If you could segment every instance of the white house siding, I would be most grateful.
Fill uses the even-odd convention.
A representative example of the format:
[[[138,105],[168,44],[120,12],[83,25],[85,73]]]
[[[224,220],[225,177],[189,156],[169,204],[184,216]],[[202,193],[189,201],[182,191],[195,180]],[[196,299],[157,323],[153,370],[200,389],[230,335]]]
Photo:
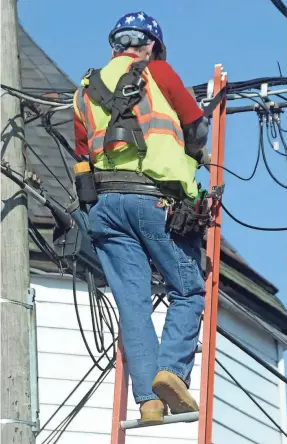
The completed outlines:
[[[40,418],[42,427],[93,364],[85,347],[80,334],[74,308],[71,279],[65,278],[54,278],[43,276],[32,276],[32,287],[36,289],[37,311],[39,376]],[[220,367],[216,364],[214,411],[213,444],[283,444],[283,439],[272,424],[236,385]],[[255,398],[266,411],[282,426],[286,414],[282,386],[275,377],[223,337],[217,334],[217,358],[230,372]],[[110,444],[110,438],[113,398],[114,369],[105,380],[71,424],[61,438],[60,444]],[[262,330],[220,308],[219,313],[219,325],[244,343],[265,360],[282,371],[282,364],[279,359],[277,343]],[[127,431],[126,444],[145,444],[148,437],[149,444],[169,444],[197,443],[197,424],[177,424]],[[100,375],[101,371],[94,369],[52,421],[37,439],[37,444],[41,444],[50,433],[72,410]],[[81,320],[91,348],[95,350],[86,288],[83,283],[77,283],[77,293]],[[191,390],[195,398],[199,401],[201,355],[197,354],[191,381]],[[157,333],[160,338],[165,316],[165,308],[162,303],[153,315]],[[130,389],[128,405],[128,419],[139,418],[138,406],[134,403]],[[105,335],[109,345],[111,338],[107,331]],[[108,361],[103,359],[103,365]]]

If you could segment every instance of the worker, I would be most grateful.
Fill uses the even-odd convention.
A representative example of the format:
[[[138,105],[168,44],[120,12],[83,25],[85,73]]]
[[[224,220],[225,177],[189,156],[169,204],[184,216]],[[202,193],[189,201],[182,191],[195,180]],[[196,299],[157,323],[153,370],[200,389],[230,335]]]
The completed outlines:
[[[170,408],[171,414],[198,411],[198,405],[188,389],[190,385],[190,376],[194,363],[204,303],[205,288],[201,262],[201,235],[196,229],[183,236],[168,229],[168,221],[176,205],[184,199],[191,202],[199,195],[195,174],[202,157],[202,151],[207,142],[208,124],[196,101],[186,89],[178,75],[165,60],[166,54],[162,31],[158,22],[144,12],[128,13],[118,21],[108,37],[112,50],[112,58],[106,66],[96,73],[94,82],[90,70],[74,95],[75,150],[78,155],[90,155],[98,198],[89,211],[89,220],[93,237],[93,243],[119,310],[121,333],[135,401],[140,407],[141,421],[145,424],[160,424]],[[170,304],[168,308],[160,344],[152,321],[151,280],[151,262],[163,277]],[[102,100],[104,93],[109,94]]]

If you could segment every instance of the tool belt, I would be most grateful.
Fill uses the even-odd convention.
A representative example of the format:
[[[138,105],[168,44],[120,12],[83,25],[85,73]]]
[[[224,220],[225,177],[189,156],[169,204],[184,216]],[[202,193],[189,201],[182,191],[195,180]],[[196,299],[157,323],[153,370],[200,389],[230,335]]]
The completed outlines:
[[[162,182],[156,181],[143,174],[140,175],[132,171],[118,171],[96,171],[94,174],[97,192],[98,194],[105,193],[141,194],[163,197],[169,197],[179,201],[182,198],[183,192],[179,182]]]

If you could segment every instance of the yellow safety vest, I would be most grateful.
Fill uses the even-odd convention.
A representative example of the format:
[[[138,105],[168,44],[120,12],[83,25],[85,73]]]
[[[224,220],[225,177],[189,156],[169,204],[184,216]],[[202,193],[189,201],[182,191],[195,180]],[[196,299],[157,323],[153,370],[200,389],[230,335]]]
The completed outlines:
[[[159,181],[179,181],[186,195],[192,198],[197,197],[198,191],[195,175],[198,165],[197,161],[185,154],[183,132],[177,114],[171,107],[160,90],[147,67],[142,75],[146,83],[146,94],[139,104],[134,107],[133,111],[136,115],[144,136],[147,147],[147,152],[142,165],[142,172],[153,179]],[[96,168],[103,170],[111,170],[111,164],[103,152],[103,141],[110,117],[95,101],[89,98],[85,87],[79,87],[74,96],[74,110],[82,121],[87,130],[90,154]],[[108,146],[108,156],[117,170],[137,171],[138,165],[138,157],[136,145],[128,145],[124,142],[116,142]],[[120,77],[129,70],[130,65],[135,61],[128,56],[121,56],[112,59],[101,71],[101,78],[110,91],[114,91]]]

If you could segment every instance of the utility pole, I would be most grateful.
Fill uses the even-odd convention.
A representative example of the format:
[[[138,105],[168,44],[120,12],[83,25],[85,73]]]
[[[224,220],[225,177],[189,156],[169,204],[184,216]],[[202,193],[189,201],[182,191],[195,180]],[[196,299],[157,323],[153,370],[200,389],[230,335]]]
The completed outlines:
[[[29,259],[28,236],[27,199],[25,195],[13,181],[1,174],[1,297],[0,301],[1,317],[1,443],[6,444],[34,444],[35,440],[30,423],[31,418],[29,347],[29,334],[28,323],[29,309],[22,304],[27,304],[27,293],[29,286]],[[23,154],[23,141],[19,138],[24,136],[23,120],[21,116],[20,103],[19,99],[1,91],[1,160],[8,162],[13,169],[24,177],[25,165],[25,158]],[[18,33],[17,0],[1,0],[1,83],[18,89],[21,87],[18,42]]]

